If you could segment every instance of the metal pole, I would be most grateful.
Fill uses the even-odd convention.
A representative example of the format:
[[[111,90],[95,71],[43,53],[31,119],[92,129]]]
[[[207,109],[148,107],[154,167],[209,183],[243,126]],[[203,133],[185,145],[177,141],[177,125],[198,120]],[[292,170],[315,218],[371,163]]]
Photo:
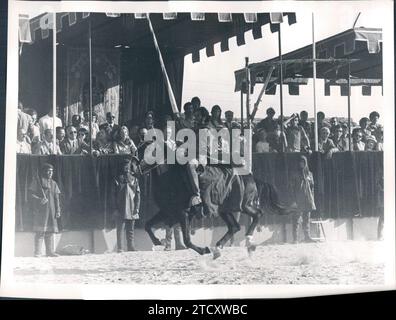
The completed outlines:
[[[314,17],[314,13],[312,13],[312,40],[313,60],[313,96],[314,116],[314,121],[315,119],[314,126],[315,126],[314,131],[315,131],[314,135],[315,147],[315,151],[318,151],[318,127],[317,118],[316,97],[316,51],[315,34]]]
[[[280,105],[281,125],[281,132],[282,140],[280,141],[283,141],[284,129],[283,124],[284,120],[283,111],[283,87],[282,89],[283,81],[283,69],[282,58],[281,39],[281,24],[279,24],[278,39],[278,47],[280,64],[279,67],[280,89]],[[282,145],[282,151],[286,151],[284,149],[283,142]]]
[[[349,151],[353,150],[352,149],[351,142],[351,103],[350,99],[351,93],[350,72],[350,63],[348,63],[348,135]]]
[[[243,104],[243,87],[241,90],[241,111],[240,115],[241,117],[241,130],[243,136],[244,134],[244,127],[243,123],[244,119]]]
[[[90,140],[89,138],[90,144],[90,153],[91,155],[93,150],[92,141],[92,91],[92,43],[91,24],[91,20],[90,18],[88,27],[89,27],[89,77],[89,134]]]
[[[247,57],[245,57],[245,63],[246,81],[246,113],[247,125],[250,130],[250,77],[249,62],[249,58]]]
[[[54,12],[53,15],[53,101],[52,105],[53,123],[53,154],[56,154],[56,116],[57,88],[56,80],[57,70],[57,61],[56,56],[57,52],[56,47],[57,40],[56,33],[56,12]]]

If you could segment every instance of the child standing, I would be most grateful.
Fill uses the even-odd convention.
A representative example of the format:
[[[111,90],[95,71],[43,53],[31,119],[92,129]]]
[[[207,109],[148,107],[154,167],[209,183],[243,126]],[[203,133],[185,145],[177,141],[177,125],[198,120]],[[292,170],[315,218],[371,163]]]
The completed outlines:
[[[114,216],[116,221],[117,235],[117,251],[122,253],[122,235],[124,228],[127,244],[127,251],[135,251],[134,238],[134,228],[135,220],[139,219],[140,197],[140,193],[139,182],[137,176],[139,160],[133,156],[132,160],[126,159],[121,166],[120,174],[114,178]]]
[[[297,171],[292,175],[291,180],[291,191],[293,200],[296,205],[299,212],[293,215],[293,242],[296,243],[298,242],[298,227],[301,222],[302,217],[302,227],[304,234],[304,242],[316,242],[310,236],[310,215],[312,210],[316,210],[316,206],[315,206],[313,189],[314,185],[313,175],[309,170],[307,158],[304,156],[299,157],[299,163]]]

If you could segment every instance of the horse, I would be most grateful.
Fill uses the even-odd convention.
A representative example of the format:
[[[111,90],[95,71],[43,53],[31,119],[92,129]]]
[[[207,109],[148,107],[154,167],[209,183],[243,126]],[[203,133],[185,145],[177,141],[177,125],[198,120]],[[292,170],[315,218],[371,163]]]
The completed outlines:
[[[251,221],[246,231],[246,245],[249,253],[253,252],[256,247],[252,240],[253,234],[258,224],[260,217],[266,212],[283,215],[291,213],[290,209],[280,204],[276,189],[270,184],[263,182],[256,182],[252,174],[242,175],[233,174],[232,169],[221,166],[206,166],[200,176],[201,194],[206,214],[210,211],[217,211],[218,214],[227,225],[227,231],[214,248],[200,247],[192,243],[190,233],[192,219],[199,214],[189,205],[191,194],[185,168],[179,164],[160,164],[151,169],[153,176],[153,191],[154,199],[159,209],[156,215],[146,222],[145,229],[154,245],[159,245],[163,243],[154,235],[153,226],[162,223],[172,226],[179,223],[181,227],[185,246],[201,255],[212,253],[214,260],[220,256],[220,250],[241,228],[234,216],[234,212],[241,212],[251,217]],[[218,181],[222,179],[226,182],[221,185]]]

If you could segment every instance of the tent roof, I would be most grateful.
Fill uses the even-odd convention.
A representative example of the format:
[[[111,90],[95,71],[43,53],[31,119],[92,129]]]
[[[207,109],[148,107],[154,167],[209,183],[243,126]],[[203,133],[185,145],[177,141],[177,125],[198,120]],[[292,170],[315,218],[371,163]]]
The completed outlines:
[[[171,54],[186,55],[192,53],[193,62],[199,62],[199,50],[206,48],[207,56],[214,56],[214,44],[220,42],[222,51],[228,51],[228,39],[236,36],[238,46],[245,44],[244,33],[251,30],[255,39],[262,38],[261,26],[269,23],[272,32],[276,32],[286,16],[289,24],[296,23],[295,13],[247,13],[243,14],[209,13],[151,13],[150,17],[164,56]],[[87,46],[88,26],[88,20],[92,25],[92,43],[94,47],[109,47],[113,48],[117,46],[144,54],[146,48],[153,48],[152,40],[146,19],[140,14],[82,13],[67,12],[57,14],[58,41],[61,45],[80,46]],[[51,33],[47,27],[52,14],[44,14],[26,21],[26,17],[20,20],[20,39],[23,33],[25,38],[30,38],[33,45],[38,42],[49,41]]]
[[[327,94],[330,85],[338,85],[343,86],[347,85],[348,73],[348,63],[350,63],[350,73],[353,85],[369,86],[376,85],[382,85],[382,29],[360,27],[348,30],[317,42],[316,41],[317,69],[317,78],[325,80]],[[284,83],[289,85],[289,93],[290,87],[307,84],[309,78],[313,78],[313,63],[312,44],[283,55],[282,58]],[[263,62],[250,64],[251,79],[253,87],[256,83],[263,83],[271,67],[275,65],[275,69],[270,80],[266,93],[270,94],[274,93],[274,89],[279,82],[279,56]],[[240,91],[245,80],[245,68],[235,71],[236,84],[235,91]]]

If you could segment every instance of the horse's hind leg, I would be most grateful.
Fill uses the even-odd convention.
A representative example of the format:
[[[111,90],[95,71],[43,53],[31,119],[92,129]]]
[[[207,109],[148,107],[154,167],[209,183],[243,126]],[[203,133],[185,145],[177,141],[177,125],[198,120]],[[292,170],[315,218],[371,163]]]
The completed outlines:
[[[180,220],[181,229],[182,229],[183,240],[186,247],[191,249],[195,251],[199,254],[202,255],[210,253],[210,249],[207,247],[204,248],[194,245],[191,240],[190,230],[191,222],[187,212],[183,212],[182,216]]]
[[[152,228],[154,226],[164,221],[163,216],[159,213],[157,213],[157,214],[147,221],[145,225],[145,229],[148,234],[154,245],[160,245],[162,244],[160,240],[155,236],[153,231]]]
[[[239,224],[234,217],[232,213],[221,212],[220,215],[225,222],[227,226],[228,230],[224,236],[216,243],[216,247],[222,248],[233,236],[236,233],[241,229]]]

